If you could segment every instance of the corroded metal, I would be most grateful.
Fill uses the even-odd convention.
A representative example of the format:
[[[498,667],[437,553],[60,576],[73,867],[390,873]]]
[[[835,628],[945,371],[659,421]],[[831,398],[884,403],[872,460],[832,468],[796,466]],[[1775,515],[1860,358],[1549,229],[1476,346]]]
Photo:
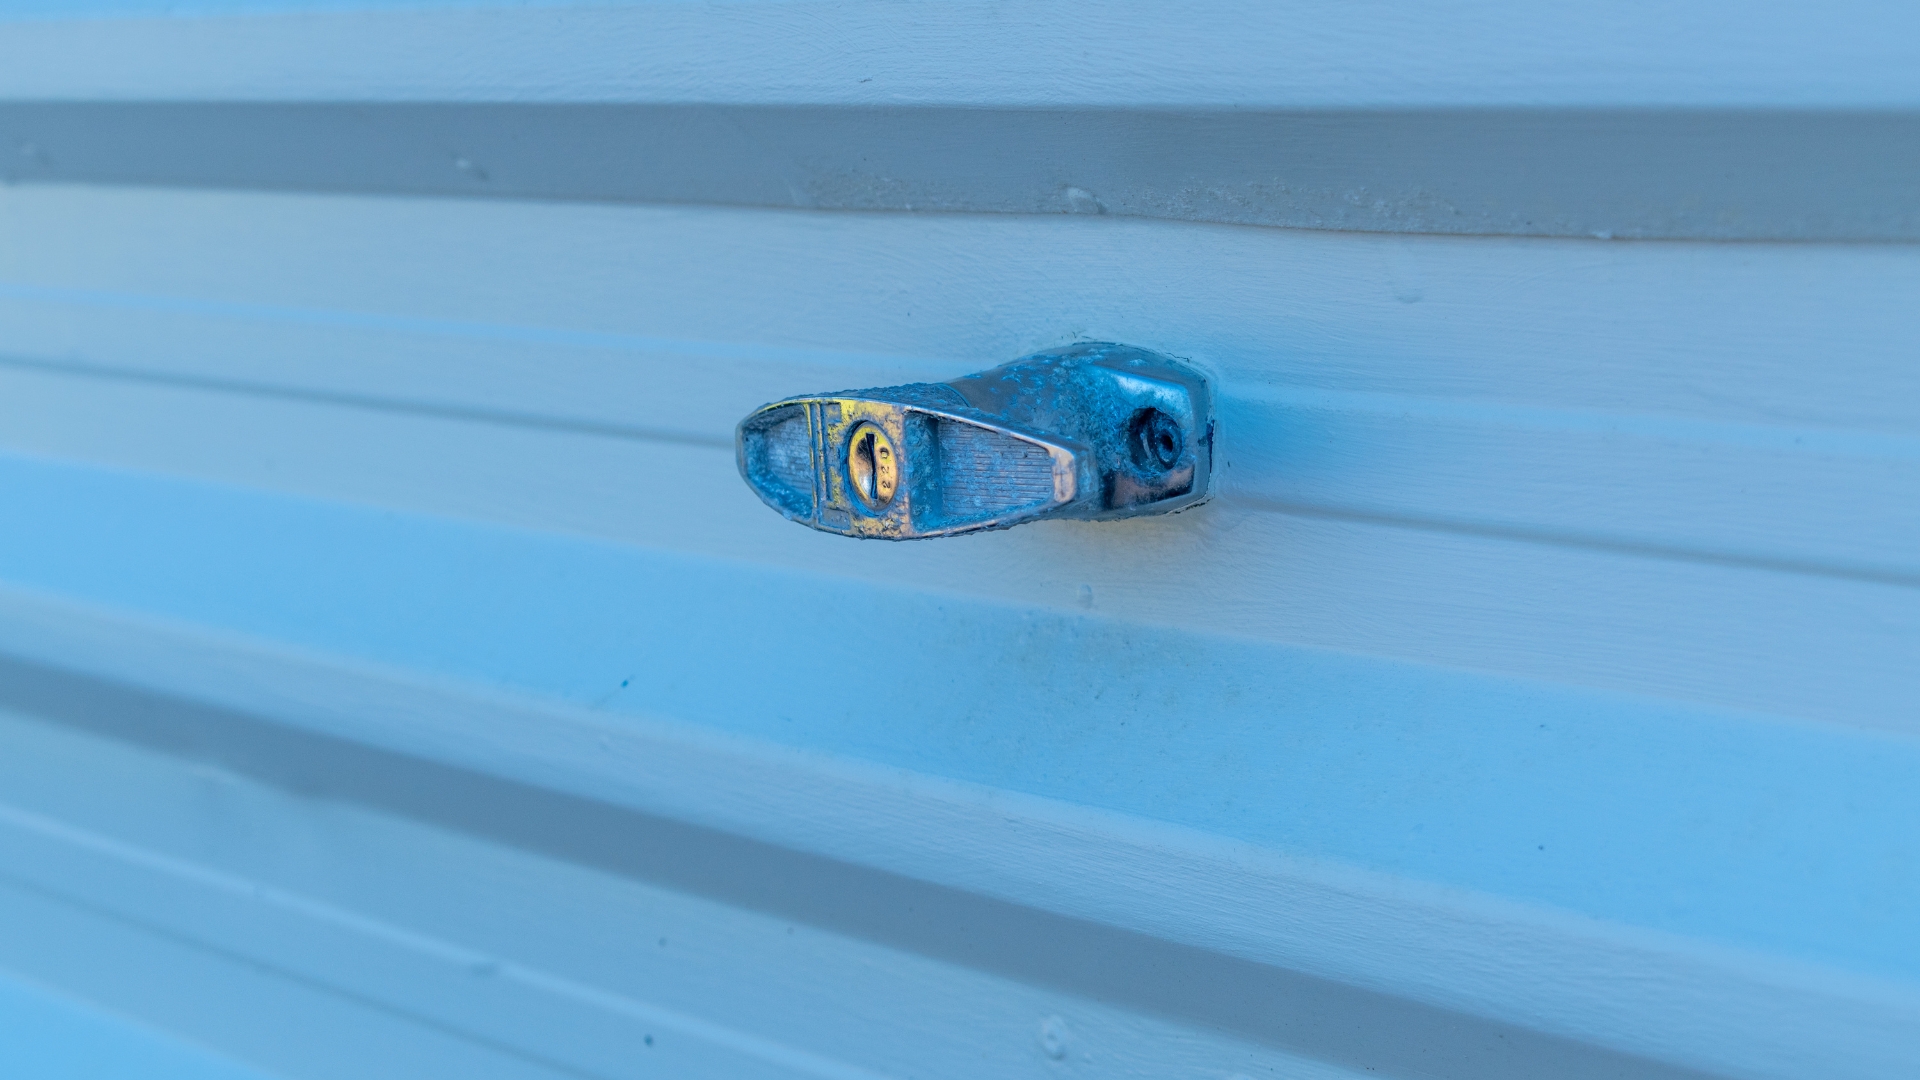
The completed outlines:
[[[1084,344],[1027,357],[999,368],[947,382],[807,395],[765,405],[741,421],[736,434],[741,474],[765,502],[791,519],[821,530],[859,537],[913,539],[1003,528],[1043,518],[1108,519],[1178,511],[1208,498],[1214,424],[1207,380],[1193,367],[1154,352],[1115,344]]]

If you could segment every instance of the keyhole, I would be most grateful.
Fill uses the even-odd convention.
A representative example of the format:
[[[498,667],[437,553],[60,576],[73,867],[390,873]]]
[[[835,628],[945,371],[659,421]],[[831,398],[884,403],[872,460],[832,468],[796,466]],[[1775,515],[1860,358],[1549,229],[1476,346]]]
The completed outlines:
[[[850,485],[859,501],[868,509],[879,510],[890,503],[897,489],[898,471],[895,448],[886,433],[879,426],[865,421],[857,427],[849,441],[847,466]]]

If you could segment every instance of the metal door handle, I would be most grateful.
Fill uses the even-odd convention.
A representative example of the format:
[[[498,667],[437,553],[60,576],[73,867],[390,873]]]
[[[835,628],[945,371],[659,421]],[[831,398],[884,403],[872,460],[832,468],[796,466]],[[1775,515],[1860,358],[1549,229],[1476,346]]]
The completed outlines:
[[[787,517],[816,529],[862,538],[915,539],[1010,527],[1042,518],[1109,519],[1176,511],[1206,500],[1211,470],[1213,427],[1208,381],[1194,368],[1158,353],[1116,344],[1085,344],[1032,356],[953,381],[800,396],[763,406],[738,424],[736,443],[740,471],[762,500]]]

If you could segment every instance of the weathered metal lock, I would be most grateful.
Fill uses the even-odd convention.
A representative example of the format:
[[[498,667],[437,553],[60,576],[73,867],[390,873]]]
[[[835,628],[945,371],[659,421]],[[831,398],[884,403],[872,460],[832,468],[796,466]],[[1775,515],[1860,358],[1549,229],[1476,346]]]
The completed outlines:
[[[1146,350],[1112,344],[1084,344],[1027,357],[999,368],[947,382],[808,395],[765,405],[741,421],[736,433],[741,474],[765,502],[789,518],[820,530],[861,537],[912,539],[1004,528],[1043,518],[1108,519],[1177,511],[1208,497],[1213,435],[1210,394],[1205,376],[1186,364]]]

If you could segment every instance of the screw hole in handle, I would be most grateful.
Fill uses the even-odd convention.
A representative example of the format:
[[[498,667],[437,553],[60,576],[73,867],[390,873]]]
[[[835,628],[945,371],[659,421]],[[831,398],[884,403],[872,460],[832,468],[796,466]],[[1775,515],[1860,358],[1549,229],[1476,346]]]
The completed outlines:
[[[1137,411],[1129,425],[1129,446],[1134,462],[1144,469],[1150,469],[1162,472],[1169,470],[1177,464],[1185,447],[1185,440],[1181,425],[1175,420],[1154,407]]]

